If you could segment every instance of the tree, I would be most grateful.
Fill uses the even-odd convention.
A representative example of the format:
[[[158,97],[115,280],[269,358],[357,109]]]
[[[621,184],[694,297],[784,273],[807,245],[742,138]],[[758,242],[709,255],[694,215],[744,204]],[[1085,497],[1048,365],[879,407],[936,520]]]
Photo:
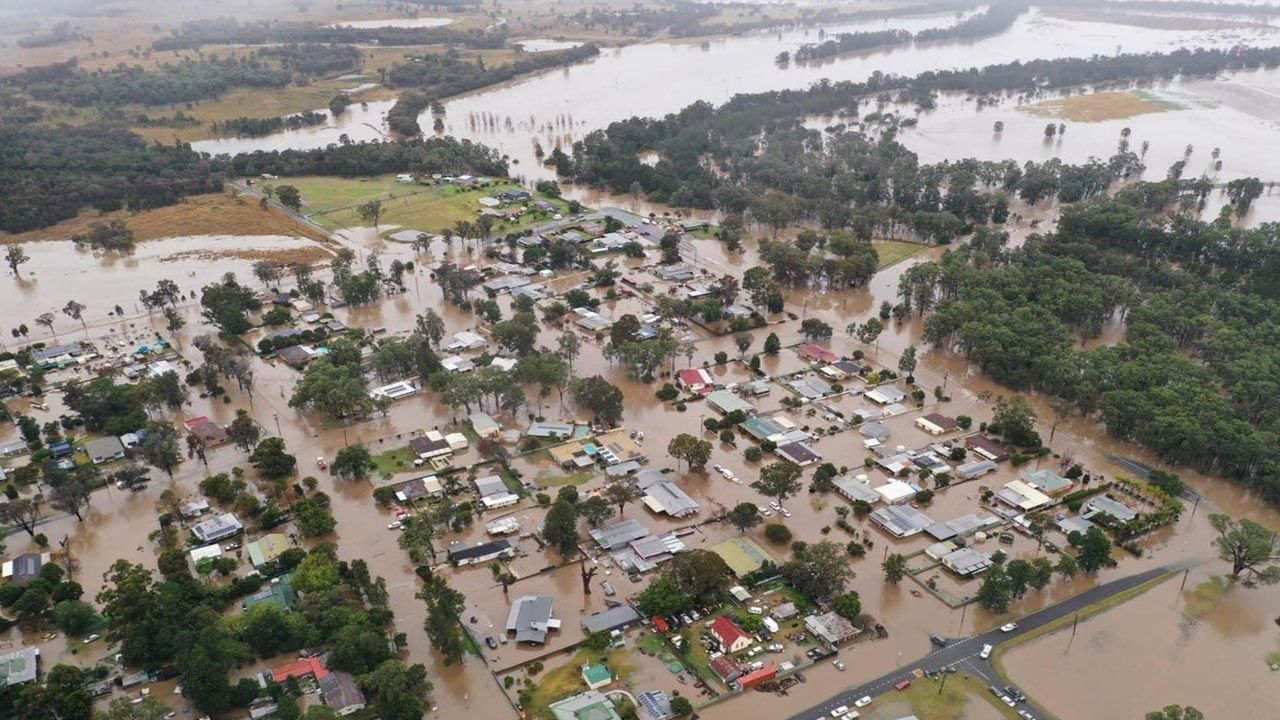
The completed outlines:
[[[580,537],[577,528],[577,511],[575,506],[566,499],[562,498],[553,503],[545,518],[542,532],[543,538],[549,546],[556,550],[563,558],[567,559],[577,553]]]
[[[713,448],[711,443],[686,433],[681,433],[673,438],[668,445],[667,451],[671,457],[687,462],[691,469],[704,467],[710,457]]]
[[[447,667],[462,661],[466,651],[466,646],[460,619],[465,603],[465,597],[462,593],[450,588],[442,577],[436,575],[430,579],[420,595],[427,604],[428,610],[424,628],[433,646],[442,656]]]
[[[610,502],[618,506],[618,516],[623,516],[626,504],[640,497],[642,493],[632,478],[620,478],[608,483],[604,489],[604,497]]]
[[[82,323],[82,327],[87,327],[83,318],[83,312],[88,306],[75,300],[69,300],[63,308],[62,312],[69,317]]]
[[[713,552],[702,550],[690,550],[678,554],[666,564],[664,575],[682,595],[686,596],[697,606],[717,604],[730,585],[730,570],[721,557]]]
[[[50,504],[57,510],[75,515],[78,521],[83,521],[82,511],[90,502],[92,489],[81,477],[68,477],[51,488],[49,495]]]
[[[15,693],[14,708],[17,720],[90,720],[93,715],[93,699],[88,690],[91,678],[84,670],[73,666],[58,664],[53,667],[44,678],[44,682],[30,685]]]
[[[801,467],[789,462],[774,462],[761,469],[759,479],[751,483],[751,487],[763,495],[777,499],[779,506],[783,505],[786,499],[798,493],[802,488],[799,478],[801,474]]]
[[[898,553],[892,553],[886,557],[882,565],[884,573],[885,583],[897,584],[906,577],[907,571],[907,562],[906,557]]]
[[[372,223],[375,228],[378,227],[379,221],[383,210],[381,201],[375,199],[359,205],[356,210],[359,216],[363,221]]]
[[[636,598],[636,607],[647,616],[657,616],[670,617],[678,614],[693,607],[693,601],[677,587],[673,580],[664,574],[651,582]]]
[[[671,710],[675,717],[683,717],[691,715],[694,710],[692,703],[685,697],[681,695],[676,695],[671,698],[670,705]]]
[[[307,366],[302,378],[296,385],[289,402],[290,407],[305,407],[317,410],[337,419],[343,419],[359,416],[369,411],[373,406],[359,361],[359,350],[352,347],[356,359],[353,363],[340,362],[334,356],[333,347],[330,354],[316,359]],[[335,346],[347,344],[340,340]]]
[[[620,389],[597,374],[577,381],[572,387],[572,395],[575,402],[586,410],[593,413],[597,421],[607,426],[614,426],[620,421],[623,413],[623,395]]]
[[[1079,550],[1077,561],[1080,569],[1087,573],[1093,574],[1111,563],[1111,542],[1099,527],[1090,527],[1079,542]]]
[[[1003,566],[999,565],[994,565],[986,571],[976,598],[981,607],[995,614],[1003,614],[1008,612],[1011,599],[1010,583]]]
[[[53,328],[55,317],[53,313],[46,312],[37,316],[34,321],[38,325],[45,326],[51,335],[56,337]]]
[[[306,643],[307,626],[302,616],[287,611],[275,603],[259,603],[246,610],[235,618],[236,635],[259,657],[266,658],[282,653],[296,650]],[[328,659],[330,667],[346,670],[333,664],[333,658],[339,647],[336,643]],[[347,627],[338,632],[340,638]]]
[[[823,541],[807,545],[793,552],[793,559],[780,567],[779,571],[796,589],[815,602],[829,601],[842,593],[851,575],[851,571],[843,547],[829,541]]]
[[[860,598],[857,592],[848,592],[834,598],[832,602],[832,609],[838,614],[846,619],[853,620],[861,613],[861,603]]]
[[[744,357],[751,346],[754,340],[754,336],[749,332],[738,332],[733,335],[735,345],[740,353],[740,357]]]
[[[595,495],[579,502],[577,506],[578,514],[585,519],[593,527],[597,527],[614,515],[614,511],[609,501],[601,496]]]
[[[383,720],[420,720],[425,713],[424,700],[433,687],[427,680],[425,666],[418,664],[407,666],[395,658],[383,662],[373,671],[359,677],[360,684],[373,698],[373,715]]]
[[[386,638],[383,633],[362,623],[352,623],[341,628],[334,638],[332,649],[327,658],[327,667],[357,675],[362,675],[372,671],[383,662],[391,658],[391,652]]]
[[[742,533],[760,524],[763,520],[758,508],[754,503],[744,502],[735,506],[727,515],[727,519]]]
[[[12,273],[16,276],[20,275],[19,266],[28,262],[32,259],[26,254],[21,245],[13,244],[7,246],[5,252],[5,261]]]
[[[790,530],[786,525],[779,523],[769,523],[765,525],[764,532],[766,538],[772,542],[779,544],[783,544],[789,542],[793,536]]]
[[[228,425],[227,434],[237,447],[245,452],[249,452],[251,448],[258,444],[261,434],[260,428],[246,410],[238,409],[232,422]]]
[[[284,439],[280,437],[268,437],[259,442],[249,457],[250,462],[264,478],[272,480],[284,479],[294,474],[297,462],[295,456],[286,452],[286,445]]]
[[[328,508],[328,498],[321,494],[315,498],[304,498],[297,501],[292,508],[300,533],[305,537],[311,538],[326,535],[332,532],[336,526],[336,520]],[[320,498],[324,498],[323,502]]]
[[[1145,716],[1145,720],[1204,720],[1205,716],[1202,712],[1192,706],[1169,705],[1160,710],[1148,712]]]
[[[172,479],[174,470],[181,462],[182,458],[179,448],[177,432],[171,424],[163,422],[147,423],[146,430],[146,435],[139,444],[139,449],[148,464],[164,472]]]
[[[816,318],[809,318],[802,321],[801,326],[801,332],[804,337],[811,342],[817,340],[829,340],[833,334],[833,330],[829,324]]]
[[[1032,566],[1024,559],[1014,559],[1007,563],[1006,570],[1009,590],[1013,599],[1022,598],[1025,594],[1033,574]]]
[[[898,368],[901,374],[908,377],[912,376],[917,365],[917,353],[915,345],[909,345],[903,352],[898,361]]]
[[[1079,569],[1079,567],[1075,557],[1069,553],[1064,552],[1060,554],[1058,562],[1054,569],[1062,578],[1069,579],[1075,577]]]
[[[228,678],[230,670],[248,659],[246,650],[230,633],[216,612],[207,607],[199,606],[188,615],[177,642],[178,651],[175,660],[184,694],[196,707],[209,714],[221,713],[231,708],[231,688]]]
[[[1011,397],[1002,396],[996,399],[992,420],[989,427],[998,432],[1011,443],[1023,447],[1039,447],[1039,436],[1034,432],[1035,414],[1025,397],[1019,395]]]
[[[334,587],[338,584],[340,579],[338,568],[333,559],[328,555],[322,552],[313,551],[295,568],[292,583],[299,590],[305,593],[319,593]]]
[[[289,185],[280,185],[275,190],[275,194],[279,202],[283,205],[296,213],[300,211],[302,200],[300,192],[295,186]]]
[[[337,452],[331,466],[333,473],[344,479],[360,480],[365,478],[374,470],[375,466],[372,456],[368,449],[362,444],[357,443],[343,448]]]
[[[440,343],[444,336],[446,329],[445,323],[441,317],[434,309],[428,308],[423,313],[418,315],[416,321],[416,332],[426,338],[432,348],[438,348]]]
[[[0,505],[0,522],[15,524],[34,538],[36,525],[41,517],[40,506],[44,498],[38,494],[32,498],[20,498]]]
[[[1243,518],[1237,520],[1224,514],[1210,514],[1210,521],[1219,536],[1212,542],[1221,559],[1231,564],[1231,577],[1235,580],[1243,579],[1269,585],[1280,581],[1280,547],[1277,543],[1277,534],[1254,521]]]
[[[884,323],[878,318],[873,317],[858,326],[850,325],[849,328],[857,337],[860,342],[867,345],[873,345],[878,355],[878,339],[885,327]]]
[[[398,543],[400,547],[408,552],[410,558],[414,563],[422,564],[428,556],[434,564],[437,554],[434,543],[439,534],[439,528],[430,514],[422,513],[408,517],[403,522],[403,526],[398,538]]]
[[[766,338],[763,348],[763,350],[766,355],[775,355],[781,350],[781,342],[776,333],[770,333]]]
[[[563,358],[572,370],[574,360],[580,355],[581,341],[572,331],[566,331],[559,336],[557,340],[557,354]]]

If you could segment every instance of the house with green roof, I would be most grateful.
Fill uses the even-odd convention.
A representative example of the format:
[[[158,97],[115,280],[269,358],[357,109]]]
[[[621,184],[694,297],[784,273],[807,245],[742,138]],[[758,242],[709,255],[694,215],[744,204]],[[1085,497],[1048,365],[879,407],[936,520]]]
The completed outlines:
[[[296,602],[298,596],[291,584],[291,573],[270,580],[262,590],[246,597],[242,604],[242,609],[247,611],[256,605],[263,603],[270,603],[275,604],[286,610],[291,610]]]
[[[588,688],[592,690],[596,690],[613,682],[613,674],[605,665],[598,663],[596,664],[583,664],[581,671],[581,675]]]
[[[744,537],[733,537],[714,545],[709,549],[720,557],[735,575],[740,578],[760,569],[766,561],[776,564],[776,559],[751,539]]]

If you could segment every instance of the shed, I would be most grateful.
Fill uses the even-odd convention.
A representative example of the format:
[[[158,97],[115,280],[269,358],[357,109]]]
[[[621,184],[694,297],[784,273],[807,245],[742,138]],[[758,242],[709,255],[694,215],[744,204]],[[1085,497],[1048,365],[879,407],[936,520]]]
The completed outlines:
[[[500,434],[502,426],[487,413],[473,413],[470,417],[470,421],[472,429],[480,438],[486,438]]]
[[[722,414],[727,414],[737,411],[749,414],[756,410],[752,404],[735,394],[727,390],[717,390],[708,394],[706,398],[708,406]]]
[[[607,632],[624,628],[639,622],[642,618],[638,612],[629,605],[622,604],[615,607],[591,614],[582,620],[582,626],[588,633]]]

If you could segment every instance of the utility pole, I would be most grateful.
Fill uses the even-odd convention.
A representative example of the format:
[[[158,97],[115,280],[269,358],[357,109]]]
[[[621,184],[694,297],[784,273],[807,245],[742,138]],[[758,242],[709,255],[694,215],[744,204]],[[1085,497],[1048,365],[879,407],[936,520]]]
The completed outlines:
[[[1073,617],[1073,622],[1072,629],[1067,648],[1064,654],[1068,653],[1076,635],[1077,630],[1078,626],[1079,616],[1079,612]]]
[[[946,682],[948,677],[951,673],[943,673],[942,681],[941,682],[937,694],[940,695],[945,687]]]
[[[1188,577],[1189,573],[1189,568],[1184,570],[1182,582],[1179,589],[1179,594],[1181,594],[1184,589],[1187,582]]]
[[[960,621],[960,627],[957,636],[963,636],[964,623],[967,611],[968,602],[961,605],[962,609],[962,613]]]

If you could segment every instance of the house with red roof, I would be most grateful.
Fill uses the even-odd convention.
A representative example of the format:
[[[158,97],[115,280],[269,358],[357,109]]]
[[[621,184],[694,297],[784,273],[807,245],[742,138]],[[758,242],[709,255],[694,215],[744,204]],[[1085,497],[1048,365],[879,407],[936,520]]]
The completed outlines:
[[[330,673],[325,666],[322,658],[313,656],[308,658],[301,658],[297,660],[272,669],[272,679],[278,683],[285,683],[291,676],[301,679],[309,676],[313,677],[318,681],[323,679]]]
[[[710,633],[721,645],[723,652],[730,654],[736,653],[749,648],[753,641],[730,617],[723,615],[716,618],[710,626]]]
[[[737,679],[742,676],[742,670],[735,664],[731,658],[723,654],[718,654],[709,658],[709,664],[712,670],[727,684]]]
[[[814,343],[810,343],[800,347],[797,351],[802,357],[812,361],[816,361],[826,364],[831,364],[840,359],[837,354]]]
[[[687,368],[677,372],[677,384],[681,387],[692,392],[706,392],[714,388],[714,380],[708,371],[702,368]]]
[[[777,667],[771,664],[757,670],[753,671],[738,678],[738,684],[745,690],[776,677],[777,673]]]

